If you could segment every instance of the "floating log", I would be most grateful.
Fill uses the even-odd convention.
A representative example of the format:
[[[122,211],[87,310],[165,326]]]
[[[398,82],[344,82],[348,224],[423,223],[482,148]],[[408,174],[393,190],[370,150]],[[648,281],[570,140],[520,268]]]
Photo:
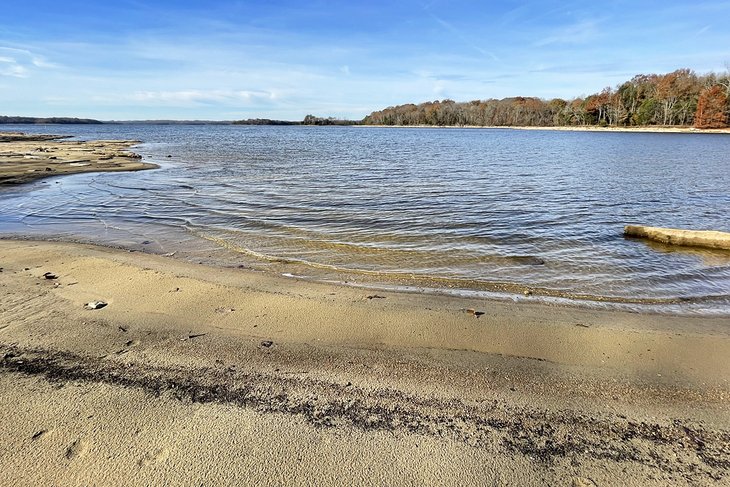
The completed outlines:
[[[655,241],[671,245],[688,246],[709,248],[730,250],[730,233],[717,231],[701,231],[677,229],[632,225],[626,225],[623,232],[626,236],[646,238]]]

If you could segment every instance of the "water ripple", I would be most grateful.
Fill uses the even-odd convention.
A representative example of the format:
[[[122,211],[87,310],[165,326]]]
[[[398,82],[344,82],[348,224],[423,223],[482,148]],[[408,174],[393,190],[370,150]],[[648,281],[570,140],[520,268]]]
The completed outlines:
[[[0,232],[7,233],[69,235],[117,245],[134,245],[137,240],[156,242],[159,248],[186,250],[193,260],[211,258],[210,245],[220,250],[215,259],[271,266],[276,270],[298,266],[296,273],[328,278],[341,272],[421,287],[520,292],[582,300],[662,303],[678,307],[703,303],[697,309],[730,312],[730,252],[669,247],[621,237],[622,227],[630,223],[730,231],[729,136],[684,134],[632,134],[469,130],[276,127],[115,125],[82,127],[53,127],[87,138],[145,140],[137,150],[148,160],[164,162],[161,170],[138,173],[86,174],[32,184],[32,191],[2,190],[0,194]],[[29,126],[12,128],[31,132],[45,129]],[[208,243],[198,248],[195,238]]]

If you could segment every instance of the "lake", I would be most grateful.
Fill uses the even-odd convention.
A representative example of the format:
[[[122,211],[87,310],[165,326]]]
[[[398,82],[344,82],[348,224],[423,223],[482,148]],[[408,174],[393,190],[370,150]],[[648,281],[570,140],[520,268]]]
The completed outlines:
[[[720,134],[628,133],[428,128],[215,126],[119,124],[105,125],[5,126],[1,130],[69,134],[85,139],[135,139],[143,142],[134,150],[162,168],[138,173],[96,173],[48,179],[25,186],[0,189],[0,235],[83,241],[171,255],[196,262],[251,268],[317,280],[346,281],[350,284],[523,300],[535,300],[663,312],[730,315],[730,251],[672,247],[623,237],[623,225],[630,224],[730,231],[730,136]]]

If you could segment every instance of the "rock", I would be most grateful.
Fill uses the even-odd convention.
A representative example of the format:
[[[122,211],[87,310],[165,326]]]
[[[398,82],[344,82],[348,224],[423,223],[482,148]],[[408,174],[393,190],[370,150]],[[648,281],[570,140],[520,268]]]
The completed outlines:
[[[100,309],[106,307],[108,303],[107,303],[103,301],[93,301],[85,304],[85,308],[89,310],[93,310]]]
[[[269,348],[273,346],[273,341],[269,340],[265,340],[260,342],[260,345],[265,348]]]
[[[43,274],[43,276],[45,279],[52,280],[57,279],[58,276],[50,272],[47,272]]]
[[[471,308],[470,308],[463,310],[468,314],[470,314],[476,317],[480,317],[480,316],[485,314],[485,312],[476,310]]]

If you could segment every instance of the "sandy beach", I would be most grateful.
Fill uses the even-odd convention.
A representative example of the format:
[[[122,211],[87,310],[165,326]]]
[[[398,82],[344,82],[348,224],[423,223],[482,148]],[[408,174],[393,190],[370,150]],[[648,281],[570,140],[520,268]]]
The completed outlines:
[[[63,136],[27,134],[15,132],[0,132],[0,185],[18,184],[53,176],[87,172],[133,171],[156,168],[155,164],[141,162],[140,156],[127,149],[140,142],[124,140],[65,141]]]
[[[237,268],[213,268],[165,257],[77,244],[0,240],[0,303],[1,409],[0,485],[262,485],[730,485],[730,319],[666,316],[387,292],[301,281]],[[99,309],[87,310],[83,305],[98,300],[107,304]]]

